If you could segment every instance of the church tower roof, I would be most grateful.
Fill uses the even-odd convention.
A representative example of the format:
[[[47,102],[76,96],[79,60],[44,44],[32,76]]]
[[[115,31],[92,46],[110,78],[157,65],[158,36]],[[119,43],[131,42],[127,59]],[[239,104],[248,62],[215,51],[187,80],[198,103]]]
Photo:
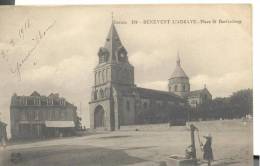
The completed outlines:
[[[108,34],[103,48],[100,48],[108,52],[109,56],[108,61],[118,61],[118,57],[116,57],[120,55],[116,55],[120,52],[120,53],[124,51],[126,56],[127,52],[123,46],[117,31],[115,26],[113,22],[112,23]]]
[[[171,74],[171,78],[177,78],[181,77],[188,78],[188,77],[184,71],[181,66],[181,62],[180,59],[179,54],[178,52],[176,63],[176,67],[172,75]]]

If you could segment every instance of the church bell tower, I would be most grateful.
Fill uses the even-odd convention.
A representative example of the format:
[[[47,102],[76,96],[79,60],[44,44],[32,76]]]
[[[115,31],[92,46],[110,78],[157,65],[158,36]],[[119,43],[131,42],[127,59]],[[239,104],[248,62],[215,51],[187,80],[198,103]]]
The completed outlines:
[[[131,89],[134,85],[134,67],[129,63],[128,58],[127,51],[123,45],[121,41],[115,26],[113,22],[112,23],[110,29],[106,38],[104,46],[99,49],[97,54],[98,58],[98,63],[94,70],[94,85],[92,88],[91,96],[91,101],[89,102],[90,108],[90,128],[96,129],[115,130],[119,128],[120,124],[119,116],[120,116],[119,108],[120,106],[119,99],[120,101],[120,95],[127,92],[127,89]]]

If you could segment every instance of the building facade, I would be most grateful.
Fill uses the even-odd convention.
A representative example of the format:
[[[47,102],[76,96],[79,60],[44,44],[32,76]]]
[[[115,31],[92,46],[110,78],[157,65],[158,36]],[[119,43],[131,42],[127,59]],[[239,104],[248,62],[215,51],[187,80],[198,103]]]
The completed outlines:
[[[206,103],[212,100],[212,96],[211,94],[206,87],[206,85],[204,88],[199,90],[191,91],[187,98],[190,106],[194,108],[195,108],[199,105],[205,103]]]
[[[94,86],[92,87],[91,100],[89,103],[90,121],[90,128],[94,129],[109,130],[119,130],[121,125],[126,125],[150,123],[159,123],[171,121],[172,119],[185,118],[186,115],[185,110],[187,108],[188,98],[191,93],[190,88],[189,79],[182,68],[179,55],[176,64],[176,68],[170,78],[169,77],[168,91],[162,91],[144,88],[141,88],[135,85],[134,76],[134,67],[129,63],[127,51],[123,45],[114,24],[112,23],[107,37],[104,46],[99,49],[98,56],[99,61],[94,70]]]
[[[77,107],[70,103],[66,101],[64,97],[59,97],[59,94],[53,94],[53,93],[48,96],[41,96],[38,92],[34,91],[30,96],[18,96],[15,94],[12,96],[10,110],[11,128],[11,132],[12,138],[43,138],[50,137],[71,135],[73,133],[77,114],[76,113]]]
[[[190,87],[189,78],[184,71],[181,66],[181,63],[179,55],[177,55],[176,67],[174,71],[169,80],[168,84],[169,92],[173,93],[177,95],[182,98],[186,99],[188,103],[192,108],[196,108],[197,106],[201,104],[206,103],[212,100],[212,96],[208,89],[207,89],[205,84],[203,89],[202,89],[191,91],[190,92]]]

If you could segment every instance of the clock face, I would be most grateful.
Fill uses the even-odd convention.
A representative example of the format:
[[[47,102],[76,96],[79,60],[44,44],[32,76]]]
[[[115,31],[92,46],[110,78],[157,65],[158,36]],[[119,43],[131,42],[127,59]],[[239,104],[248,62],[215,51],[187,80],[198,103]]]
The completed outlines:
[[[122,53],[120,54],[121,58],[124,58],[126,56]]]

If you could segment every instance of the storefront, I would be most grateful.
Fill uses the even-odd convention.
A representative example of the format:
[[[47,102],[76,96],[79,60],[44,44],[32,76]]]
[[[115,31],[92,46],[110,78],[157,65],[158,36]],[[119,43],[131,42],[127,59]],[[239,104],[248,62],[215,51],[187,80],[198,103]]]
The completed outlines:
[[[47,137],[63,137],[70,136],[74,135],[75,127],[75,125],[73,121],[45,121],[45,133]]]

